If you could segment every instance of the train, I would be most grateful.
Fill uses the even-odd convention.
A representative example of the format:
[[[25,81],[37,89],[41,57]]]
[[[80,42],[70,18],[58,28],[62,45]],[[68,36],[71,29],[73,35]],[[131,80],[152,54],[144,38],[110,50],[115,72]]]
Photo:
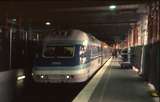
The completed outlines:
[[[35,82],[45,83],[49,82],[50,83],[79,83],[87,81],[111,56],[111,52],[112,48],[110,46],[103,42],[97,39],[92,35],[80,30],[76,29],[71,29],[73,30],[60,31],[56,31],[52,33],[47,35],[42,41],[42,51],[35,57],[32,70],[33,78]]]

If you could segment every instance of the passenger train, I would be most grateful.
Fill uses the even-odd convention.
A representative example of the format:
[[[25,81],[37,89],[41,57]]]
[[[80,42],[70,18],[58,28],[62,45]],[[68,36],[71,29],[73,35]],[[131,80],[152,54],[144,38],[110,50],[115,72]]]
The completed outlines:
[[[35,57],[32,71],[33,75],[33,78],[35,82],[42,82],[59,83],[63,82],[66,83],[83,82],[90,78],[111,56],[111,47],[110,47],[106,44],[96,39],[95,37],[80,30],[72,29],[74,30],[70,30],[62,32],[55,32],[46,36],[42,42],[42,50],[40,54]]]

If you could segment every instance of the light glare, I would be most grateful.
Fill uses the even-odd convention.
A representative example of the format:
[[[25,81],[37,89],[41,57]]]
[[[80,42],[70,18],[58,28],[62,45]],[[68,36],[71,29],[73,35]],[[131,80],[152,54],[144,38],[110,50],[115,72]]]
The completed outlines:
[[[110,8],[108,9],[112,10],[116,9],[116,6],[114,5],[112,5],[108,7]]]
[[[68,75],[65,77],[68,79],[71,77]]]
[[[139,72],[139,70],[135,67],[133,67],[133,69],[135,72]]]
[[[46,23],[44,24],[48,26],[52,24],[50,22],[46,22]]]
[[[14,19],[11,20],[14,22],[16,22],[18,20],[14,18]]]
[[[40,76],[43,80],[44,76],[43,75]]]
[[[19,76],[17,79],[17,80],[21,80],[25,78],[24,74],[23,76]]]

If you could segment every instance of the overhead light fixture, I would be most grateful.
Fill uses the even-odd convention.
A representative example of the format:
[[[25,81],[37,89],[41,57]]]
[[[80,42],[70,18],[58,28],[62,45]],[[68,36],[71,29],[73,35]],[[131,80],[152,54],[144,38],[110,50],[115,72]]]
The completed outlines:
[[[110,4],[109,9],[112,10],[116,9],[116,5],[111,5]]]
[[[52,23],[48,21],[44,23],[46,24],[44,25],[50,26],[51,24]]]

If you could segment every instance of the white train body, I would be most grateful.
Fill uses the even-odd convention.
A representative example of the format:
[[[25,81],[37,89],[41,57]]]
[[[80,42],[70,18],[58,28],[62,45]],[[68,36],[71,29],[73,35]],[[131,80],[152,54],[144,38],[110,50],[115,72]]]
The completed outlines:
[[[41,53],[39,53],[38,57],[35,58],[34,63],[33,72],[33,79],[37,82],[46,82],[57,83],[64,82],[68,83],[77,82],[83,82],[90,78],[110,57],[110,47],[101,42],[94,37],[86,33],[79,30],[70,30],[72,31],[64,32],[56,32],[53,34],[48,35],[43,41],[43,44]]]

